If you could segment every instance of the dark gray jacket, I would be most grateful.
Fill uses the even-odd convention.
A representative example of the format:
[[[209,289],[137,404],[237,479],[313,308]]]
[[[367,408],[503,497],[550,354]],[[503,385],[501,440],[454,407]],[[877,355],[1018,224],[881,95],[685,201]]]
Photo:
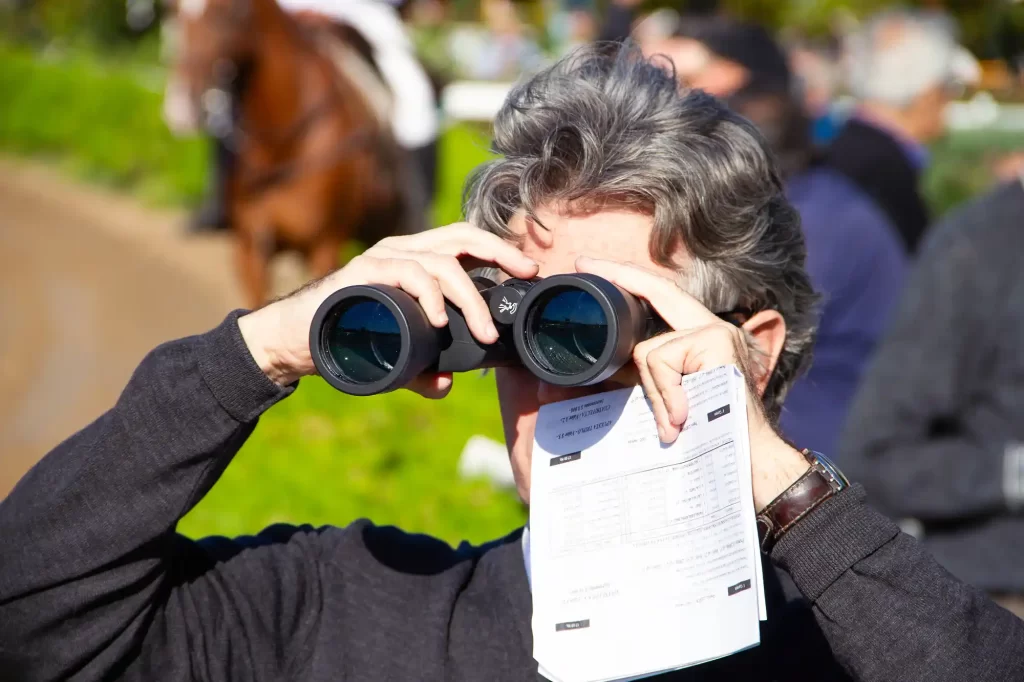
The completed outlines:
[[[925,547],[946,567],[961,579],[990,591],[1024,594],[1024,330],[1024,185],[1013,181],[958,210],[930,231],[887,335],[870,366],[850,414],[839,464],[850,478],[862,482],[873,505],[894,518],[919,521]]]
[[[233,315],[213,332],[163,345],[145,358],[115,408],[47,455],[0,505],[0,677],[5,681],[56,680],[360,680],[537,680],[530,630],[531,603],[518,532],[486,546],[452,549],[442,542],[361,521],[342,528],[273,526],[253,538],[190,540],[174,533],[175,523],[207,492],[253,429],[260,414],[290,392],[267,381],[248,354]],[[864,504],[862,490],[853,487],[810,514],[778,544],[766,573],[769,618],[759,648],[665,677],[671,680],[845,680],[841,666],[861,680],[1024,680],[1024,623],[940,569],[910,538]]]

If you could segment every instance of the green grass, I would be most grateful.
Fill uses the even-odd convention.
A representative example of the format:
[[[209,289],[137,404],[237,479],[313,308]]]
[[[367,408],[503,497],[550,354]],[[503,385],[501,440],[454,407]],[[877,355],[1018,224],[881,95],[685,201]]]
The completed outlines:
[[[525,522],[525,512],[514,493],[495,490],[489,482],[462,480],[456,472],[458,457],[467,439],[475,433],[502,440],[493,377],[468,374],[457,376],[452,392],[444,400],[430,401],[406,391],[367,398],[354,398],[335,391],[319,378],[304,379],[296,393],[267,412],[248,442],[207,497],[184,519],[179,529],[190,535],[248,533],[277,521],[340,524],[362,517],[415,532],[426,532],[454,543],[464,539],[480,542],[497,537]]]

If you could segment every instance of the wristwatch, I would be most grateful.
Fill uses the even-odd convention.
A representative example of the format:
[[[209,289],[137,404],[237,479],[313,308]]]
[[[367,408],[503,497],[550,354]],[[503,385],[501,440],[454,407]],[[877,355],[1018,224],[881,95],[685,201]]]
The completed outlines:
[[[848,480],[836,466],[823,455],[805,449],[801,452],[811,465],[809,470],[769,504],[757,515],[756,519],[760,542],[761,551],[768,554],[779,540],[789,529],[826,500],[849,486]]]

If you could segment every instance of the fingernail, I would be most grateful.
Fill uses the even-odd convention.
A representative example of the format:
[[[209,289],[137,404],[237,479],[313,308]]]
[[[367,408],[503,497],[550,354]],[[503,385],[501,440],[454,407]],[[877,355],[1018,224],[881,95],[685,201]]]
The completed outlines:
[[[495,326],[493,322],[490,322],[488,328],[488,334],[492,341],[497,341],[499,337],[499,333]]]
[[[448,317],[445,313],[441,313],[438,317],[438,326],[442,327],[447,325],[449,321]]]

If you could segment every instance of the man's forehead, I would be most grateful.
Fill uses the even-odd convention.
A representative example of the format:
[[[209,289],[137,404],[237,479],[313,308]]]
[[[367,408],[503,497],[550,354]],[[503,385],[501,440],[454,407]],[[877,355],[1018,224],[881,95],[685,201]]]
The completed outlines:
[[[659,265],[651,256],[651,236],[654,222],[652,216],[628,209],[608,209],[580,214],[566,213],[549,209],[538,209],[532,216],[523,211],[518,212],[508,224],[517,241],[517,245],[540,265],[540,277],[574,271],[576,259],[582,256],[599,259],[633,263],[669,277],[676,277],[687,261],[685,253],[681,253],[674,259],[679,267],[675,269]]]

